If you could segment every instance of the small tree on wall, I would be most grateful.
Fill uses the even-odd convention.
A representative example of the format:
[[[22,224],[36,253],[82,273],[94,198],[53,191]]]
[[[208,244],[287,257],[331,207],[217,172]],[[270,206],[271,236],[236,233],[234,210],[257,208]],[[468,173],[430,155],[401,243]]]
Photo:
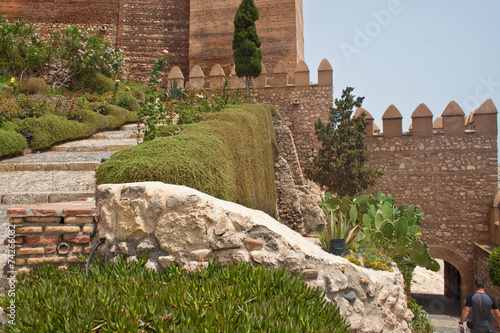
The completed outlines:
[[[253,0],[242,0],[235,16],[234,23],[235,28],[234,32],[232,49],[234,50],[233,56],[234,58],[236,75],[245,81],[246,94],[248,98],[250,92],[250,86],[252,77],[258,77],[262,70],[262,52],[260,49],[261,43],[256,30],[255,22],[259,17],[259,12],[255,5]]]
[[[335,99],[335,107],[330,107],[329,121],[325,124],[319,119],[315,124],[315,133],[322,146],[318,155],[314,157],[312,164],[309,168],[305,170],[307,178],[311,179],[339,197],[351,196],[373,184],[376,178],[380,177],[382,173],[363,166],[368,161],[367,148],[364,140],[367,122],[364,114],[359,117],[352,117],[353,108],[361,106],[364,98],[351,95],[354,88],[348,87],[342,93],[341,99]]]

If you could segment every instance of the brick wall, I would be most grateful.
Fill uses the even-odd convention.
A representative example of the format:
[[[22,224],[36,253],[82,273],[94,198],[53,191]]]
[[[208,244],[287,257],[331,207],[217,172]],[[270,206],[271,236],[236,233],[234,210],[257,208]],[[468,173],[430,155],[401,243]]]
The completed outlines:
[[[56,264],[62,267],[72,264],[82,264],[86,262],[79,258],[80,254],[88,255],[92,252],[91,239],[95,232],[95,201],[78,201],[77,202],[44,204],[36,206],[20,206],[8,209],[7,214],[9,218],[9,236],[4,243],[10,247],[9,260],[7,267],[8,271],[26,272],[45,262]]]

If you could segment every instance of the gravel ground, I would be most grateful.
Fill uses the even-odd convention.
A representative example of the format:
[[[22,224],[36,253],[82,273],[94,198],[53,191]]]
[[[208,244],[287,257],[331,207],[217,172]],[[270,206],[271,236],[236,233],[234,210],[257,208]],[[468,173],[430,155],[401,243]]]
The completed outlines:
[[[0,193],[5,194],[5,193],[34,192],[69,191],[81,192],[84,191],[91,191],[95,189],[94,171],[41,171],[39,172],[21,171],[19,172],[14,172],[0,173]]]

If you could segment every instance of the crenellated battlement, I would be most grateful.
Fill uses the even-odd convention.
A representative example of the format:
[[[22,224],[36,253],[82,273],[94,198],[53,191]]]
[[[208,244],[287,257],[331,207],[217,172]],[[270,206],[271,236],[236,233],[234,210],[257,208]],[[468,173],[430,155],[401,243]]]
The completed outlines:
[[[320,86],[333,86],[333,68],[327,59],[323,59],[317,69],[318,75],[318,83],[310,83],[310,69],[304,61],[299,61],[296,66],[293,72],[289,71],[283,61],[279,61],[271,71],[272,75],[268,75],[268,71],[262,62],[262,71],[260,76],[252,80],[252,89],[276,88],[295,87]],[[179,66],[170,67],[167,78],[169,87],[176,81],[178,87],[194,89],[209,89],[223,86],[224,81],[227,77],[231,78],[231,89],[244,88],[244,83],[242,79],[237,77],[234,64],[232,66],[230,75],[225,74],[222,64],[215,64],[211,69],[207,77],[199,65],[195,65],[191,68],[186,81],[186,77]]]
[[[423,137],[436,135],[459,136],[475,133],[483,135],[491,135],[496,137],[498,132],[497,127],[497,117],[498,111],[492,100],[488,98],[479,108],[467,115],[455,101],[450,102],[440,116],[433,121],[433,114],[426,105],[422,103],[416,108],[411,116],[412,122],[407,133],[402,131],[402,123],[403,117],[399,111],[394,105],[390,105],[383,115],[382,120],[383,131],[381,133],[379,128],[374,122],[373,116],[365,109],[361,107],[355,111],[355,116],[359,116],[364,112],[368,121],[367,130],[368,136],[389,137],[408,135]]]

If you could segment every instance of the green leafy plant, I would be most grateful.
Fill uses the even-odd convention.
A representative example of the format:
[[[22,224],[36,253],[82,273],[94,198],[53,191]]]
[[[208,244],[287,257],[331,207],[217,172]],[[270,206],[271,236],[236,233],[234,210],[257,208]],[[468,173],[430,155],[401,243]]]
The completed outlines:
[[[494,286],[500,286],[500,247],[496,247],[492,252],[489,257],[488,266],[488,273],[490,281]]]
[[[326,223],[317,225],[316,230],[320,232],[319,238],[326,251],[329,251],[330,239],[344,239],[346,242],[346,248],[348,249],[352,247],[357,236],[363,225],[362,215],[367,212],[369,205],[373,205],[376,201],[372,196],[364,195],[356,195],[352,198],[348,196],[340,199],[327,192],[323,201],[319,203],[326,217]]]
[[[329,121],[325,125],[320,118],[315,124],[315,133],[321,145],[318,155],[314,157],[311,166],[305,170],[305,175],[309,178],[340,197],[347,195],[351,196],[371,186],[382,173],[366,167],[365,164],[368,160],[367,148],[365,142],[366,127],[367,123],[363,115],[359,117],[352,117],[353,107],[360,107],[364,98],[351,95],[353,88],[347,87],[342,93],[341,99],[335,99],[335,107],[330,108]]]
[[[407,295],[407,303],[408,307],[412,312],[414,316],[411,323],[412,327],[412,333],[430,333],[434,332],[434,328],[430,321],[429,314],[422,308],[424,307],[419,306],[415,299],[408,294]]]
[[[102,257],[90,265],[90,273],[87,278],[81,268],[73,266],[63,271],[54,266],[45,265],[27,274],[18,275],[15,295],[16,313],[16,325],[9,324],[3,327],[4,332],[106,332],[304,332],[348,332],[349,323],[342,318],[336,305],[326,300],[324,293],[303,283],[299,275],[280,269],[268,269],[261,266],[254,267],[245,263],[234,263],[225,268],[211,262],[206,269],[196,272],[185,272],[175,264],[169,266],[160,274],[146,269],[147,256],[141,255],[136,262],[127,262],[126,258],[121,257],[114,263],[103,264]],[[9,295],[0,296],[0,306],[6,308],[10,303]]]

